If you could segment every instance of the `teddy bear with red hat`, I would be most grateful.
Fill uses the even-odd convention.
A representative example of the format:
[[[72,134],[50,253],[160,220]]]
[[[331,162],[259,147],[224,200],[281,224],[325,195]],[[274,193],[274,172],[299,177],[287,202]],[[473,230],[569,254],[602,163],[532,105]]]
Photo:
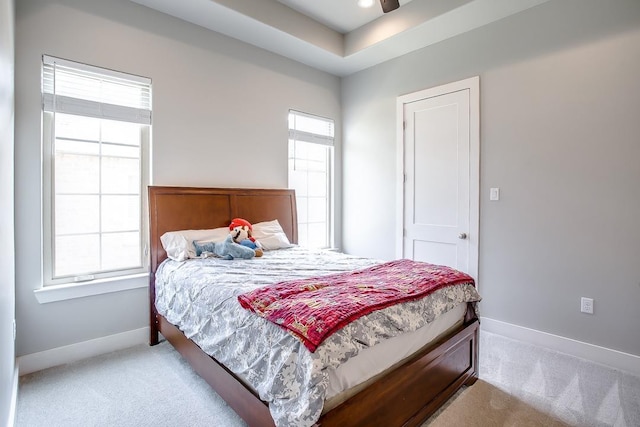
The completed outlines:
[[[255,256],[260,258],[263,254],[263,250],[260,244],[256,239],[252,237],[252,230],[253,232],[252,224],[248,221],[242,218],[234,218],[229,225],[230,233],[232,237],[233,241],[243,246],[249,247],[255,251]]]

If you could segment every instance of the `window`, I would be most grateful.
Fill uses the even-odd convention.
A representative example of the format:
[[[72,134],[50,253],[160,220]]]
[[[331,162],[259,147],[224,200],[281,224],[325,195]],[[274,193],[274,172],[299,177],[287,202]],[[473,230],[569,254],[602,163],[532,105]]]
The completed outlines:
[[[146,188],[148,184],[151,113],[151,83],[149,79],[51,57],[43,56],[43,151],[44,263],[45,285],[65,284],[146,272]]]
[[[289,153],[288,157],[289,187],[296,191],[296,196],[298,223],[298,239],[301,246],[320,248],[327,248],[332,246],[332,206],[334,124],[332,120],[291,110],[289,114]]]

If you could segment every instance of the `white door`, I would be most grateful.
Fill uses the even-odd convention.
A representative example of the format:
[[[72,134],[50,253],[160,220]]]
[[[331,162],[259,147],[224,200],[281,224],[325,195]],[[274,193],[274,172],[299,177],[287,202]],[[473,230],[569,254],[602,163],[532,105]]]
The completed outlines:
[[[479,162],[479,134],[478,77],[400,97],[398,107],[402,109],[402,155],[403,175],[402,195],[402,257],[438,264],[447,265],[468,273],[477,278]]]

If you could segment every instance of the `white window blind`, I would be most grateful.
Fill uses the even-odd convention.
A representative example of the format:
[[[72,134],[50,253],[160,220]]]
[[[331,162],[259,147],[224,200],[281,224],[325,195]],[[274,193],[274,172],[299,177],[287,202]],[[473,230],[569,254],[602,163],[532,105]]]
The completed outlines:
[[[299,141],[323,145],[334,146],[334,121],[329,119],[291,110],[289,114],[289,139]]]
[[[43,102],[45,111],[67,113],[97,118],[117,120],[143,124],[151,124],[151,83],[150,79],[86,65],[48,56],[43,56]]]
[[[148,182],[151,111],[151,83],[150,79],[51,57],[44,55],[42,89],[43,93],[44,213],[44,257],[45,285],[70,283],[122,276],[146,271],[146,188]]]
[[[333,120],[292,110],[289,113],[289,187],[295,189],[296,193],[298,224],[298,236],[299,244],[303,246],[325,248],[332,247],[333,199],[333,162],[334,124]]]

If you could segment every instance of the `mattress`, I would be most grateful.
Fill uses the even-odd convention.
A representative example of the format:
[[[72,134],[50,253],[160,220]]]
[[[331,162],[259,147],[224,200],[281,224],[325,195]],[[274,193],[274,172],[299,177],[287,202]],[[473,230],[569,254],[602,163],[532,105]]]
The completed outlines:
[[[374,346],[363,350],[352,358],[341,364],[337,368],[328,370],[329,386],[327,392],[323,413],[331,410],[360,391],[371,382],[400,364],[419,350],[438,340],[462,324],[467,310],[467,303],[461,303],[439,316],[431,322],[415,331],[406,333],[386,340]]]
[[[480,300],[473,286],[467,285],[441,289],[423,300],[404,303],[368,314],[332,335],[313,353],[309,352],[299,340],[279,327],[240,307],[236,296],[259,287],[288,280],[317,276],[367,267],[378,263],[373,260],[326,251],[293,248],[267,252],[259,259],[226,261],[214,258],[189,260],[181,262],[165,260],[156,271],[156,310],[204,350],[246,382],[269,406],[276,425],[313,425],[323,410],[336,405],[370,378],[375,377],[459,323],[464,315],[467,303]]]

